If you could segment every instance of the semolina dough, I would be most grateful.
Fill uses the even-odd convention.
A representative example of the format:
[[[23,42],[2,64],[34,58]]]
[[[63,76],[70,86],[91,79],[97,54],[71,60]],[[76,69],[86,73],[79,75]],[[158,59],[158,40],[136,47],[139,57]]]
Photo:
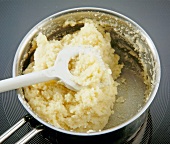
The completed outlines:
[[[41,33],[37,36],[33,44],[36,45],[36,50],[34,54],[34,60],[27,68],[24,72],[24,74],[41,70],[46,69],[53,66],[55,61],[58,54],[63,48],[68,47],[73,48],[71,47],[77,46],[90,47],[99,51],[102,58],[100,62],[96,57],[95,54],[80,54],[76,57],[72,58],[69,64],[69,69],[72,74],[76,76],[76,78],[72,80],[83,86],[81,90],[77,92],[70,90],[64,86],[62,82],[53,80],[46,82],[41,83],[30,86],[24,88],[25,97],[33,111],[40,117],[44,120],[55,126],[66,130],[70,130],[78,132],[99,131],[103,129],[107,123],[110,116],[113,112],[113,108],[115,100],[115,96],[117,95],[117,89],[118,83],[114,80],[120,75],[123,65],[118,64],[119,59],[118,55],[114,54],[114,50],[110,44],[111,39],[109,33],[105,33],[103,28],[96,23],[91,20],[84,20],[84,26],[80,30],[73,33],[65,35],[60,41],[56,40],[48,41],[45,35]]]

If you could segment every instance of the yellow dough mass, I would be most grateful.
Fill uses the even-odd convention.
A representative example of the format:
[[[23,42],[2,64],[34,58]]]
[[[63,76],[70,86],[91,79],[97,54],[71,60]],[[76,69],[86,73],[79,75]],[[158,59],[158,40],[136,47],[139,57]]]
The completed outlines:
[[[70,130],[79,132],[98,131],[102,130],[108,122],[108,120],[113,111],[114,101],[115,103],[115,97],[117,94],[117,89],[118,83],[114,80],[120,75],[123,65],[118,64],[119,59],[118,55],[114,54],[114,50],[111,46],[110,41],[111,41],[110,34],[104,31],[104,29],[100,25],[96,23],[91,20],[84,20],[84,26],[80,30],[73,33],[65,35],[61,40],[54,40],[48,41],[45,35],[41,33],[37,36],[33,42],[36,47],[36,50],[34,54],[34,60],[27,68],[24,72],[24,74],[49,68],[53,66],[56,59],[57,55],[64,47],[68,47],[83,46],[84,48],[89,47],[97,49],[100,53],[103,63],[102,63],[92,54],[80,54],[70,60],[69,66],[70,72],[78,78],[73,80],[83,86],[81,90],[77,92],[72,91],[65,87],[61,81],[56,81],[54,80],[29,86],[24,88],[25,97],[33,111],[41,118],[51,124],[57,127],[62,128],[66,130]]]

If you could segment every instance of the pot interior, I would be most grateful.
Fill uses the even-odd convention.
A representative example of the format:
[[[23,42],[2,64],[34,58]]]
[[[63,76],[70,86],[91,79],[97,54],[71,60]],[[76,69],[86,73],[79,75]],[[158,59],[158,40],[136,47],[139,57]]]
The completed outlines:
[[[44,20],[34,27],[28,34],[24,39],[20,45],[18,52],[17,58],[14,67],[14,76],[20,75],[32,60],[32,57],[35,50],[30,48],[32,47],[31,42],[38,34],[40,31],[47,36],[48,40],[56,39],[59,40],[66,34],[70,34],[80,29],[84,24],[79,22],[83,19],[86,18],[98,21],[100,21],[107,32],[109,32],[111,36],[111,44],[115,51],[120,57],[120,63],[124,64],[121,75],[117,80],[119,82],[117,99],[114,108],[114,112],[111,116],[108,123],[104,129],[108,129],[117,127],[122,124],[126,122],[132,118],[140,112],[148,103],[149,99],[153,99],[154,95],[152,94],[155,90],[155,86],[159,81],[159,71],[156,71],[157,67],[159,70],[159,60],[156,54],[156,50],[152,42],[148,36],[137,24],[133,22],[129,19],[117,13],[102,10],[100,11],[96,9],[92,10],[65,11],[64,13],[59,13],[52,16]],[[20,93],[19,97],[25,102],[25,108],[32,110],[27,104],[24,98],[24,92],[20,89],[19,93]],[[73,26],[63,26],[66,20],[75,21],[77,24]]]

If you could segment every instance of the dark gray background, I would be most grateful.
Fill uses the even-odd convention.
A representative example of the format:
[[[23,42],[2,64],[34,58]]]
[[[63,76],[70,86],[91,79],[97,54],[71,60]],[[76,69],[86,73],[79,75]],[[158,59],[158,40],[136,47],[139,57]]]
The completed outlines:
[[[150,36],[154,42],[158,50],[160,56],[162,67],[162,73],[161,84],[159,90],[155,99],[151,107],[151,112],[153,123],[153,134],[152,143],[157,144],[161,143],[162,144],[170,143],[170,105],[169,101],[170,97],[170,87],[169,83],[170,77],[170,21],[170,0],[47,0],[0,0],[0,79],[4,79],[12,76],[12,64],[14,56],[18,46],[22,39],[25,35],[33,26],[46,17],[56,12],[70,8],[86,6],[91,6],[105,8],[119,12],[127,16],[132,19],[145,29]],[[17,96],[13,90],[9,92],[1,93],[0,96],[0,135],[27,113],[18,101]],[[19,131],[8,140],[4,143],[13,143],[26,133],[30,129],[27,125]],[[39,143],[35,138],[29,143]],[[41,136],[36,136],[42,143],[47,143],[42,141]]]

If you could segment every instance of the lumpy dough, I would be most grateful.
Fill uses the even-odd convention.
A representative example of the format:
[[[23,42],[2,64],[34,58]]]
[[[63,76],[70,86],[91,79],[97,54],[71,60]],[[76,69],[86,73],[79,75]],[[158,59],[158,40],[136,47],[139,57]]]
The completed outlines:
[[[118,84],[115,80],[120,74],[123,65],[118,64],[119,59],[118,55],[114,54],[114,50],[111,46],[110,41],[111,41],[110,34],[104,31],[104,30],[99,24],[95,23],[91,20],[84,20],[84,26],[80,30],[73,33],[65,35],[61,40],[54,40],[48,41],[45,35],[41,33],[37,36],[33,42],[36,47],[36,50],[34,54],[34,60],[27,68],[24,72],[24,74],[49,68],[49,67],[53,66],[56,59],[58,53],[65,47],[83,46],[84,48],[89,47],[97,49],[100,53],[103,63],[100,62],[95,56],[95,54],[80,54],[70,60],[69,66],[70,72],[78,78],[72,79],[83,86],[79,92],[72,91],[66,88],[61,81],[52,80],[50,81],[37,84],[30,86],[24,88],[25,97],[33,111],[41,118],[51,124],[62,129],[80,132],[99,131],[103,129],[107,123],[109,118],[112,113],[115,100],[115,96],[117,95],[117,88]]]

